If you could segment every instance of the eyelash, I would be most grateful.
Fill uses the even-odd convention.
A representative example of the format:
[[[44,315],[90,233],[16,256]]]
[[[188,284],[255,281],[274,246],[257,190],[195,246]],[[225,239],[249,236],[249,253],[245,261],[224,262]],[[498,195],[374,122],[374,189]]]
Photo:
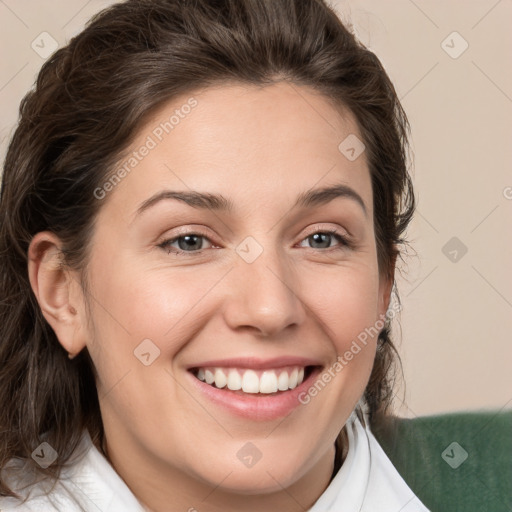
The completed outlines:
[[[184,251],[180,249],[170,248],[170,245],[178,240],[187,236],[197,236],[205,239],[212,243],[208,236],[200,232],[191,231],[180,234],[179,236],[169,239],[164,240],[158,244],[158,247],[166,251],[168,254],[173,253],[177,255],[185,254],[188,255],[195,255],[200,254],[206,249],[202,249],[193,251]],[[309,234],[301,240],[301,242],[319,233],[332,236],[340,242],[340,245],[323,249],[316,249],[323,252],[350,249],[354,248],[353,243],[346,237],[342,235],[337,231],[333,229],[319,229]]]

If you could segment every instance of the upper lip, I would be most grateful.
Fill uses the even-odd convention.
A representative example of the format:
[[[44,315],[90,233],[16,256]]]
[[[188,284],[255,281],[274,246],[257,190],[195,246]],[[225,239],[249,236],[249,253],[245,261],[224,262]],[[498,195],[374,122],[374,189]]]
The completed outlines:
[[[290,366],[306,367],[307,366],[322,366],[322,363],[317,360],[294,356],[283,356],[281,357],[266,359],[262,359],[254,357],[242,357],[226,359],[210,360],[198,363],[188,366],[188,370],[195,368],[217,367],[224,368],[244,368],[258,370],[273,369]]]

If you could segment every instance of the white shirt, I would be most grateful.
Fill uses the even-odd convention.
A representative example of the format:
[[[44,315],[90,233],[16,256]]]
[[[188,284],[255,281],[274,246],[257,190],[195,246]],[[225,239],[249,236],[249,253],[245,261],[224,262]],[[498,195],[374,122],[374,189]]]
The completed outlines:
[[[365,427],[354,411],[347,422],[349,446],[346,458],[337,475],[308,512],[429,512],[403,480],[369,429],[367,418],[364,416]],[[24,496],[30,491],[30,499],[23,505],[13,498],[0,498],[0,512],[145,512],[145,510],[125,483],[115,471],[108,461],[93,444],[88,433],[85,429],[81,442],[73,456],[80,450],[85,450],[85,455],[77,459],[70,468],[62,471],[60,480],[47,498],[42,493],[52,486],[44,481],[31,485],[24,491],[16,491]],[[18,459],[12,459],[13,466],[22,467],[23,463]],[[21,488],[24,478],[16,480],[15,490]]]
[[[385,453],[370,430],[367,416],[364,414],[364,427],[354,411],[347,422],[347,430],[349,447],[346,458],[334,479],[308,512],[429,512],[408,486]]]

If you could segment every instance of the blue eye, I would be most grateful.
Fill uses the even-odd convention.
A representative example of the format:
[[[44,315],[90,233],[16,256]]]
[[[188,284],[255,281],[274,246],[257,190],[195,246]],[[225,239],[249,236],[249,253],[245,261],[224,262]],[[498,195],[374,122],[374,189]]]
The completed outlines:
[[[206,236],[196,233],[191,232],[179,236],[172,239],[166,240],[158,246],[165,249],[170,253],[172,252],[178,254],[186,253],[191,252],[199,252],[203,249],[203,245],[201,240],[209,240]],[[172,244],[175,244],[178,243],[178,249],[172,247]]]
[[[209,238],[199,233],[189,232],[174,238],[165,240],[157,246],[170,253],[178,254],[187,254],[185,253],[195,254],[202,253],[205,248],[202,241],[206,240],[213,245]],[[310,239],[310,243],[321,244],[327,243],[327,247],[311,247],[314,249],[325,250],[323,249],[334,250],[352,248],[350,241],[335,230],[319,230],[307,236],[302,242]],[[335,246],[331,246],[332,239],[335,239],[340,243]],[[175,244],[179,245],[176,248]]]
[[[339,241],[341,248],[350,247],[349,241],[343,236],[334,230],[321,230],[314,233],[305,238],[304,241],[309,240],[315,243],[324,244],[327,240],[327,247],[320,247],[320,249],[331,249],[330,242],[333,238]]]

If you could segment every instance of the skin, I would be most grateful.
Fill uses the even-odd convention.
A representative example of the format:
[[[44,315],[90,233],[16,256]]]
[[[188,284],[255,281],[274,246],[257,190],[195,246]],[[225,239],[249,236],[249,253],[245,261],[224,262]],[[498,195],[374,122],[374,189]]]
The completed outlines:
[[[148,510],[249,511],[273,510],[300,511],[311,507],[329,484],[334,462],[334,441],[367,385],[375,354],[375,336],[309,404],[299,406],[283,420],[251,421],[221,410],[190,385],[185,368],[200,361],[249,355],[265,359],[287,355],[315,358],[328,369],[366,327],[373,326],[388,308],[392,279],[379,274],[373,220],[372,188],[365,154],[350,162],[337,148],[350,133],[362,138],[352,114],[339,110],[312,89],[280,83],[262,88],[234,84],[208,88],[193,94],[199,104],[105,197],[95,223],[87,269],[87,294],[80,285],[80,274],[59,265],[60,239],[50,232],[38,233],[31,242],[29,272],[32,287],[44,314],[65,350],[74,354],[88,349],[98,374],[97,383],[110,463]],[[234,202],[234,212],[199,210],[177,200],[162,200],[139,215],[135,214],[144,201],[164,189],[218,193]],[[297,196],[305,191],[341,183],[349,186],[363,198],[367,215],[356,201],[344,196],[308,209],[292,209]],[[153,130],[192,95],[175,99],[158,110],[139,132],[130,149],[139,149]],[[178,255],[158,245],[165,239],[175,239],[184,232],[204,234],[187,254]],[[150,339],[160,349],[160,357],[146,367],[133,354],[143,339]],[[252,236],[264,250],[250,265],[235,250],[248,235]],[[235,455],[250,440],[263,455],[259,462],[247,469]],[[355,243],[351,249],[334,237],[315,241],[311,235],[333,228]],[[187,248],[176,240],[171,248]]]

